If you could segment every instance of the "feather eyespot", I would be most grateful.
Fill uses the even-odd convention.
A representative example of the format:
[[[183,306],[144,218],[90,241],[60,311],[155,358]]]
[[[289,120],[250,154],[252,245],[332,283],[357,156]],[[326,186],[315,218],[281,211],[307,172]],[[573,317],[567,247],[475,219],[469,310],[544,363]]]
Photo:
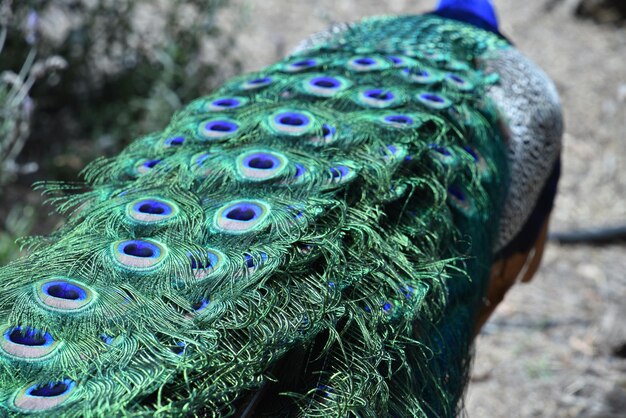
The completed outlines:
[[[244,256],[245,264],[249,274],[252,274],[268,260],[267,254],[263,252],[259,252],[257,257],[247,253]]]
[[[191,167],[194,172],[198,175],[204,177],[208,176],[212,171],[212,169],[208,163],[212,154],[204,152],[194,155],[191,162]]]
[[[263,181],[272,179],[281,175],[287,167],[288,163],[288,159],[282,154],[276,152],[262,150],[264,151],[249,151],[239,156],[237,160],[237,168],[240,176],[246,180],[255,181]]]
[[[445,157],[449,157],[453,155],[452,154],[451,152],[447,147],[435,144],[430,144],[429,147],[431,150],[440,155]]]
[[[311,139],[311,143],[315,145],[322,145],[329,144],[335,141],[336,138],[337,130],[335,127],[328,124],[323,124],[321,132],[321,136],[315,136]]]
[[[382,108],[390,107],[396,105],[401,101],[401,97],[396,93],[389,89],[376,88],[374,89],[368,89],[361,92],[358,96],[358,103],[367,107]]]
[[[293,165],[295,166],[295,172],[292,179],[286,181],[285,183],[293,184],[297,184],[300,183],[305,180],[307,172],[309,171],[307,169],[304,165],[297,163]]]
[[[394,156],[398,153],[398,148],[394,145],[390,145],[386,147],[386,150]],[[386,155],[386,152],[385,153]]]
[[[404,128],[411,127],[415,122],[413,118],[407,115],[401,114],[393,114],[391,115],[387,115],[382,118],[382,122],[387,125],[389,125],[395,128]]]
[[[226,111],[236,109],[242,107],[248,103],[248,99],[241,97],[222,97],[211,101],[207,103],[206,108],[209,111]]]
[[[403,160],[406,155],[406,149],[398,145],[392,144],[387,146],[381,150],[381,154],[383,155],[383,159],[387,162],[395,161],[399,161]]]
[[[313,123],[314,119],[310,113],[302,111],[280,111],[271,115],[267,124],[271,131],[275,133],[292,136],[299,136],[309,132],[315,127]]]
[[[313,58],[305,58],[303,59],[299,59],[283,66],[283,71],[291,73],[295,73],[305,71],[319,66],[321,62],[317,59]]]
[[[303,87],[306,92],[312,95],[320,97],[332,97],[346,90],[351,86],[351,82],[342,77],[334,76],[316,76],[305,79],[303,82]]]
[[[39,412],[51,410],[65,403],[71,396],[76,389],[76,382],[70,379],[63,380],[46,383],[36,383],[17,391],[13,396],[11,402],[15,408],[23,412]]]
[[[59,348],[60,343],[53,338],[51,334],[32,327],[25,327],[17,326],[13,327],[9,326],[4,329],[0,343],[0,353],[7,357],[24,361],[40,361],[52,355]]]
[[[301,205],[298,205],[298,207],[294,206],[288,206],[289,213],[290,213],[295,220],[299,220],[303,219],[304,215]]]
[[[382,305],[381,307],[384,313],[388,315],[392,314],[394,310],[394,305],[393,303],[389,301],[385,301]]]
[[[309,81],[309,84],[316,87],[326,89],[335,89],[341,86],[341,82],[337,78],[329,77],[317,77]]]
[[[38,282],[34,288],[36,299],[43,308],[62,313],[76,313],[88,308],[96,300],[96,293],[88,287],[75,281],[64,278],[54,278]]]
[[[473,89],[474,85],[460,76],[452,73],[448,73],[445,77],[446,82],[450,85],[462,91],[468,91]]]
[[[216,211],[213,222],[216,229],[222,232],[230,234],[238,234],[250,232],[264,226],[266,220],[269,214],[270,208],[266,203],[258,200],[241,200],[228,203]]]
[[[350,59],[347,63],[347,67],[351,70],[360,72],[369,71],[377,71],[384,70],[390,68],[390,64],[384,59],[376,57],[366,56],[361,56]]]
[[[198,280],[202,280],[211,275],[220,271],[224,266],[226,262],[226,256],[220,251],[211,248],[207,248],[205,253],[201,254],[195,254],[189,253],[188,256],[191,268],[195,278]]]
[[[482,156],[479,151],[474,148],[466,145],[463,149],[469,154],[478,168],[478,172],[482,175],[486,175],[488,169],[487,164],[485,160]]]
[[[182,136],[173,136],[175,137],[170,137],[166,139],[165,138],[164,145],[166,147],[178,147],[183,145],[186,139]]]
[[[409,58],[402,56],[387,56],[387,59],[391,62],[394,67],[399,68],[415,65],[415,61],[414,61]]]
[[[463,149],[471,156],[474,161],[474,162],[478,163],[480,160],[480,158],[476,150],[471,147],[467,146],[466,145]]]
[[[422,93],[417,96],[418,101],[430,108],[439,110],[444,109],[450,106],[451,102],[443,96],[434,93],[430,93]]]
[[[183,341],[179,341],[170,347],[170,349],[175,355],[180,356],[184,356],[186,353],[188,346],[189,345],[185,342]]]
[[[400,287],[400,292],[408,299],[410,299],[414,297],[416,293],[416,289],[413,286],[409,285],[402,285],[404,286]]]
[[[459,202],[464,202],[466,201],[466,197],[462,190],[459,187],[455,186],[450,186],[448,189],[449,195]]]
[[[355,170],[347,165],[340,164],[333,166],[329,169],[329,183],[334,184],[345,183],[351,180],[355,177]]]
[[[112,250],[114,257],[118,264],[126,269],[139,272],[152,270],[162,263],[167,255],[167,249],[164,244],[158,242],[153,240],[143,239],[118,241],[112,245]]]
[[[267,77],[263,77],[255,78],[251,80],[245,82],[240,86],[244,90],[254,90],[262,88],[267,86],[273,83],[273,78],[266,76]]]
[[[132,220],[141,224],[157,224],[166,222],[176,217],[179,212],[177,205],[164,199],[156,198],[141,198],[143,199],[138,199],[128,204],[126,210],[126,215]]]
[[[318,385],[317,390],[320,396],[331,399],[335,396],[334,392],[335,392],[333,388],[329,386],[321,384],[322,385]]]
[[[412,69],[406,68],[402,70],[402,74],[410,81],[419,84],[432,84],[441,80],[441,76],[437,73],[433,72],[423,69]]]
[[[117,344],[121,341],[122,336],[120,335],[116,336],[112,336],[105,333],[104,333],[100,335],[100,340],[105,344],[109,346],[113,346]]]
[[[295,177],[298,178],[302,177],[306,172],[307,171],[305,167],[304,166],[300,164],[296,164],[296,170]]]
[[[455,156],[451,150],[447,147],[442,145],[435,144],[433,143],[428,146],[431,151],[431,155],[438,160],[446,164],[453,164],[456,160]]]
[[[136,172],[139,174],[145,174],[149,172],[155,167],[163,160],[161,159],[147,159],[139,162],[136,166]]]
[[[448,197],[451,204],[454,207],[467,215],[470,215],[474,209],[472,200],[461,187],[454,185],[448,186]]]
[[[211,302],[210,298],[204,298],[199,300],[191,306],[193,307],[192,308],[195,313],[196,314],[200,314],[210,306]]]
[[[200,123],[198,129],[198,133],[203,140],[214,140],[229,137],[237,133],[239,126],[236,122],[228,119],[217,119],[215,120],[210,120]]]

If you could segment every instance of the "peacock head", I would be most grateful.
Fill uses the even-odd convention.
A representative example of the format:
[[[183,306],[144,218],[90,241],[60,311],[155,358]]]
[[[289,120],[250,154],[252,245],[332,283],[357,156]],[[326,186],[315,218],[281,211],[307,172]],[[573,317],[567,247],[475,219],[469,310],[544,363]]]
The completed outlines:
[[[468,23],[481,28],[492,32],[499,33],[497,16],[495,10],[492,0],[440,0],[434,14],[444,17]]]

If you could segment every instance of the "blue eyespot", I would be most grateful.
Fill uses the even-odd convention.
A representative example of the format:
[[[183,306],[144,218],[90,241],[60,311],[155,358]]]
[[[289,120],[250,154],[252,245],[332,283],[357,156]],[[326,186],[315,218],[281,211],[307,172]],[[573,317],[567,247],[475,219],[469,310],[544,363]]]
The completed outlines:
[[[429,148],[435,152],[445,157],[450,157],[453,155],[452,154],[448,148],[440,145],[435,144],[431,144],[430,143]]]
[[[443,109],[448,107],[452,104],[449,100],[437,94],[433,93],[420,93],[417,98],[420,102],[428,107],[435,109]]]
[[[127,205],[126,214],[135,223],[148,225],[149,224],[159,224],[173,219],[179,212],[178,207],[174,203],[164,199],[152,198],[142,198],[132,202]]]
[[[392,309],[393,309],[393,305],[391,302],[387,301],[388,302],[383,303],[382,308],[385,313],[391,313]]]
[[[287,110],[285,111],[280,111],[271,115],[267,125],[272,133],[294,136],[298,136],[310,132],[314,129],[313,121],[313,117],[310,113],[302,111]]]
[[[288,64],[283,67],[284,71],[292,73],[298,72],[305,71],[318,66],[319,64],[319,60],[311,58],[307,58],[303,59],[300,59],[296,61],[292,62]]]
[[[247,90],[254,90],[262,88],[267,86],[273,82],[272,78],[268,76],[264,77],[261,77],[257,78],[244,82],[241,86],[242,89]]]
[[[295,177],[298,178],[302,177],[306,172],[307,171],[305,167],[304,166],[300,164],[296,164],[296,170]]]
[[[445,80],[449,83],[448,84],[460,90],[464,91],[473,90],[473,84],[461,77],[455,74],[450,73],[445,76]]]
[[[344,183],[348,181],[353,179],[355,175],[355,171],[351,168],[346,165],[341,164],[333,166],[329,169],[330,179],[330,183]]]
[[[191,162],[191,168],[197,175],[205,177],[211,174],[212,170],[211,164],[207,164],[210,162],[211,153],[204,152],[194,155]]]
[[[383,118],[383,121],[388,124],[398,127],[401,127],[413,125],[414,121],[411,117],[406,115],[400,114],[396,114],[392,115],[388,115]]]
[[[257,257],[253,257],[252,255],[248,253],[244,254],[245,264],[250,274],[255,271],[262,265],[267,261],[268,257],[266,253],[260,252]]]
[[[310,120],[306,115],[302,113],[290,112],[285,112],[275,116],[274,121],[278,124],[283,126],[296,127],[305,126],[309,124]]]
[[[321,136],[317,135],[311,138],[311,143],[315,145],[324,145],[329,144],[335,141],[336,137],[337,130],[335,127],[328,124],[323,124],[321,132]]]
[[[241,200],[239,201],[231,202],[221,207],[216,213],[214,219],[214,226],[221,232],[233,234],[239,234],[246,233],[259,228],[263,226],[269,214],[270,210],[269,206],[265,203],[258,200]]]
[[[251,151],[244,153],[237,158],[237,166],[240,176],[244,179],[252,181],[265,181],[280,176],[287,167],[288,161],[284,155],[273,151]]]
[[[389,89],[376,88],[374,89],[368,89],[361,92],[358,97],[358,101],[359,103],[368,107],[382,108],[389,107],[396,104],[399,100],[398,95]]]
[[[18,326],[13,327],[6,327],[2,333],[2,338],[0,341],[0,355],[14,359],[25,361],[40,361],[52,355],[59,346],[59,342],[54,339],[50,333],[28,326],[24,327]]]
[[[212,248],[207,248],[205,253],[199,254],[195,254],[189,253],[188,256],[191,268],[196,279],[201,280],[208,276],[220,271],[224,266],[226,262],[226,257],[222,252]]]
[[[75,383],[68,380],[57,382],[42,385],[40,384],[31,386],[26,392],[27,396],[40,397],[57,397],[63,395],[68,392],[72,388]]]
[[[351,86],[351,82],[343,77],[333,76],[313,76],[315,77],[307,78],[304,82],[303,87],[306,92],[315,96],[322,97],[332,97],[344,91]]]
[[[148,173],[162,161],[162,159],[153,159],[151,160],[147,159],[149,160],[144,160],[139,163],[136,167],[136,169],[137,173],[142,174]]]
[[[453,207],[459,210],[469,216],[473,213],[474,209],[473,200],[460,187],[455,185],[448,186],[448,195],[449,201]]]
[[[403,160],[407,152],[405,147],[399,145],[391,144],[382,149],[381,151],[384,161],[389,162],[395,161],[399,161]]]
[[[199,313],[205,310],[210,304],[210,298],[205,298],[207,299],[201,299],[197,302],[192,305],[192,309],[196,312],[194,313]]]
[[[428,84],[432,84],[441,80],[441,76],[439,73],[431,72],[427,70],[423,69],[406,68],[402,70],[402,74],[410,81],[419,84],[427,85]]]
[[[167,138],[164,142],[165,147],[177,147],[183,145],[186,139],[182,136],[176,136],[174,137]]]
[[[366,56],[359,57],[355,57],[347,62],[347,67],[352,70],[361,72],[368,71],[378,71],[390,68],[391,64],[385,59],[381,58]]]
[[[58,407],[67,401],[71,396],[77,385],[73,380],[69,379],[46,383],[36,383],[17,391],[12,397],[11,402],[16,409],[26,413],[31,413],[48,411]],[[62,416],[60,412],[54,416]]]
[[[249,100],[241,97],[222,97],[212,101],[207,104],[207,110],[212,111],[226,111],[239,108],[247,104],[248,101]]]
[[[35,294],[39,303],[44,308],[62,313],[74,313],[82,310],[90,305],[95,299],[95,293],[89,288],[83,284],[76,281],[60,277],[39,282],[34,287]]]
[[[216,120],[211,120],[203,122],[199,125],[198,132],[200,136],[204,139],[211,140],[223,138],[230,136],[236,133],[239,128],[238,124],[231,120],[225,119],[218,119]]]
[[[386,90],[380,89],[371,89],[373,90],[368,90],[363,93],[365,97],[382,101],[389,101],[393,100],[395,96],[392,92]]]
[[[167,250],[164,244],[158,242],[153,240],[143,239],[119,241],[113,244],[112,249],[114,257],[120,265],[130,270],[139,271],[145,271],[153,269],[163,261],[167,254]]]
[[[54,341],[49,333],[43,333],[36,329],[29,327],[22,328],[18,326],[9,329],[4,332],[4,339],[12,343],[27,346],[50,346]]]

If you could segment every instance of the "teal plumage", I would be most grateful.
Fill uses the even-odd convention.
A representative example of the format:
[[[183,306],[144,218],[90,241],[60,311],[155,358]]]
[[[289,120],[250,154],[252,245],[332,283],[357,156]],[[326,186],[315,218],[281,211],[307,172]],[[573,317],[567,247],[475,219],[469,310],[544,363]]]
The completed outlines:
[[[510,178],[502,116],[485,92],[500,79],[481,70],[476,61],[486,54],[512,48],[503,37],[470,25],[432,15],[370,19],[314,41],[307,48],[259,72],[233,79],[209,96],[198,99],[176,114],[164,131],[138,139],[116,158],[97,160],[84,170],[84,185],[48,184],[50,199],[67,218],[66,224],[50,236],[25,240],[31,254],[1,269],[0,309],[4,318],[0,351],[0,408],[8,415],[68,416],[253,416],[454,416],[466,382],[474,325],[488,284],[500,216]]]

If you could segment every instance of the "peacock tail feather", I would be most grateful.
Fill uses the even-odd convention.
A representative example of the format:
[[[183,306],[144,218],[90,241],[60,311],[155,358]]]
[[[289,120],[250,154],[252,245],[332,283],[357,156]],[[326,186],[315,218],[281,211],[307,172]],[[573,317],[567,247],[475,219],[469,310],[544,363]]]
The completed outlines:
[[[198,99],[176,114],[164,131],[138,139],[115,158],[96,160],[83,171],[84,184],[49,184],[44,187],[55,207],[68,218],[66,224],[49,236],[24,240],[31,254],[1,269],[0,407],[7,416],[128,417],[226,416],[240,412],[261,393],[273,394],[249,416],[364,417],[454,416],[466,383],[475,319],[487,284],[509,173],[501,117],[484,92],[499,79],[478,69],[477,59],[487,53],[512,48],[501,36],[470,25],[432,15],[373,18],[330,36],[259,72],[233,79],[209,96]]]

